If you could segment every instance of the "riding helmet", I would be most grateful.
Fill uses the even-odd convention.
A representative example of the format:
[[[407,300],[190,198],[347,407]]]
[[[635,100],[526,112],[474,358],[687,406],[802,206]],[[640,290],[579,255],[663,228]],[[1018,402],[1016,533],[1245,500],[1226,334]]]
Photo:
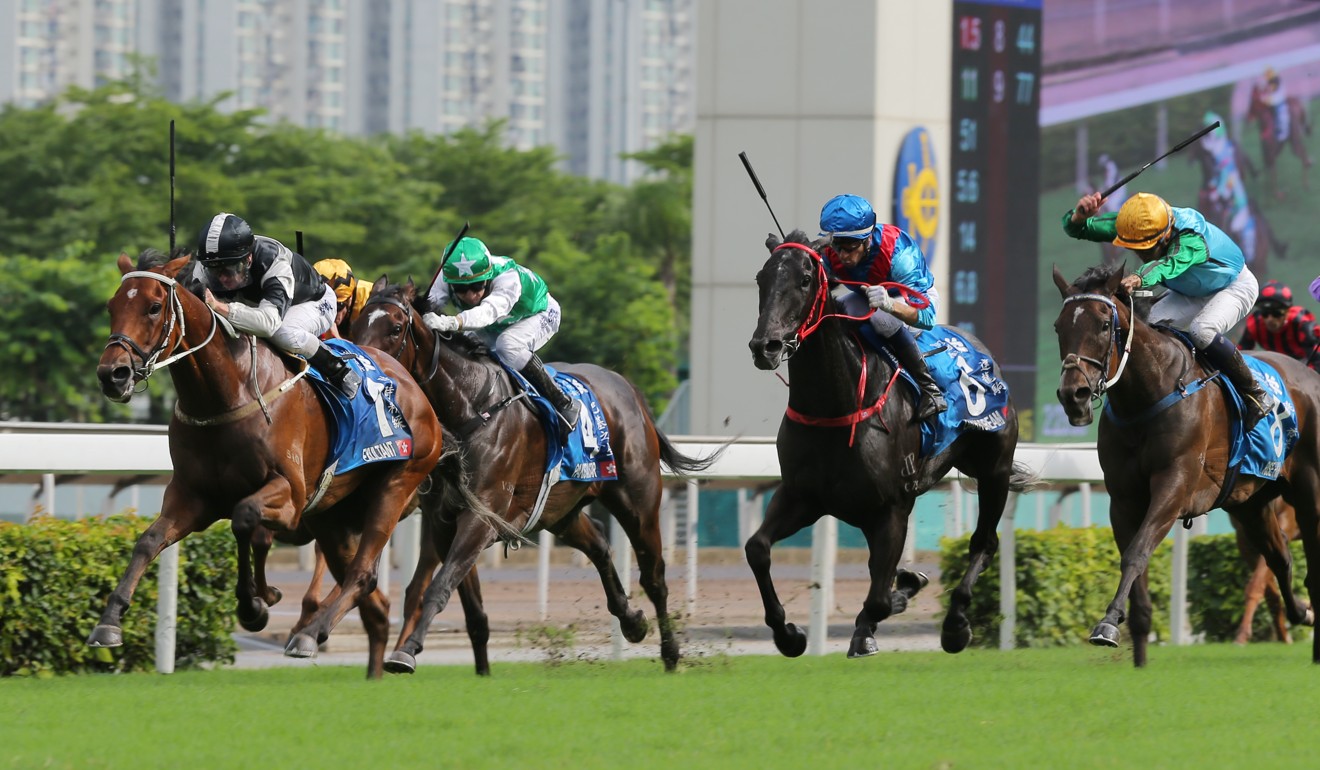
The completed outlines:
[[[347,303],[353,296],[357,280],[348,264],[344,261],[339,259],[324,259],[316,262],[313,266],[314,270],[323,277],[327,284],[331,286],[340,305]]]
[[[442,274],[445,281],[451,284],[465,284],[482,282],[490,279],[493,268],[491,262],[491,255],[485,244],[477,238],[465,237],[454,246],[442,269]]]
[[[252,252],[255,240],[254,235],[249,225],[241,218],[232,214],[221,212],[213,217],[208,224],[201,229],[198,237],[197,256],[202,262],[211,264],[236,261],[242,259]]]
[[[872,206],[865,198],[850,194],[841,194],[830,199],[823,206],[820,217],[820,235],[836,238],[857,239],[868,238],[875,227],[877,218]]]
[[[1293,305],[1293,296],[1290,288],[1276,280],[1268,280],[1260,289],[1256,305],[1258,309],[1263,309],[1273,307],[1280,309],[1287,309]]]
[[[1120,209],[1115,220],[1117,235],[1113,243],[1124,248],[1142,250],[1153,247],[1171,231],[1173,223],[1173,212],[1168,203],[1162,198],[1156,195],[1144,192],[1135,194],[1126,201]]]

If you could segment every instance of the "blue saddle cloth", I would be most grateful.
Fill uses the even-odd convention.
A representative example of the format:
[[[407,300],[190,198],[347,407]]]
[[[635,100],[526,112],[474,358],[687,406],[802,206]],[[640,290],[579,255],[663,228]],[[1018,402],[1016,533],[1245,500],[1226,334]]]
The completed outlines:
[[[1283,463],[1299,438],[1295,405],[1278,372],[1268,364],[1252,356],[1242,356],[1259,384],[1276,398],[1278,405],[1274,411],[1266,415],[1244,436],[1242,416],[1245,402],[1226,376],[1216,378],[1237,411],[1237,419],[1231,420],[1231,437],[1230,465],[1239,464],[1239,473],[1271,480],[1277,479]]]
[[[994,361],[977,349],[964,337],[950,327],[937,326],[930,330],[914,332],[918,346],[932,375],[944,394],[949,408],[933,421],[925,421],[921,423],[922,457],[935,455],[947,448],[964,432],[972,430],[997,432],[1007,425],[1009,391],[1006,383],[994,374]],[[895,366],[899,366],[897,360],[868,322],[860,325],[862,336]],[[904,369],[900,369],[901,377],[912,389],[914,399],[918,393],[916,380]]]
[[[332,445],[330,462],[336,476],[370,463],[403,460],[412,456],[413,447],[411,434],[405,418],[396,401],[397,383],[380,370],[366,352],[352,343],[341,339],[330,339],[323,342],[362,377],[362,386],[351,402],[317,370],[310,367],[308,377],[332,414]]]
[[[562,390],[581,404],[580,418],[577,427],[568,437],[566,446],[560,442],[560,419],[552,404],[537,392],[530,382],[517,371],[504,364],[492,350],[492,355],[527,393],[529,398],[536,407],[539,420],[546,433],[549,450],[545,467],[547,472],[559,465],[561,479],[585,482],[617,480],[616,462],[610,444],[609,429],[597,398],[584,382],[549,366],[545,367]]]

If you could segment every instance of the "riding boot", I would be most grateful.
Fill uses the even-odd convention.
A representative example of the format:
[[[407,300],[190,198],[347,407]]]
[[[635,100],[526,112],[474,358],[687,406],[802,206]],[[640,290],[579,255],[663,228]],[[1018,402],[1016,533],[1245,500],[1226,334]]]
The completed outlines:
[[[915,418],[919,421],[927,420],[947,410],[947,403],[941,389],[932,376],[913,336],[906,326],[900,326],[899,330],[885,339],[902,367],[908,370],[917,382],[919,393],[919,398]]]
[[[579,403],[563,392],[548,372],[537,355],[533,354],[528,363],[519,371],[556,410],[560,419],[561,440],[565,440],[576,429],[580,411]]]
[[[1276,404],[1272,396],[1262,388],[1255,379],[1236,346],[1230,340],[1217,333],[1214,339],[1203,351],[1208,362],[1222,372],[1232,384],[1242,398],[1244,406],[1243,417],[1246,430],[1250,431],[1263,416],[1273,410]]]
[[[361,377],[327,347],[323,344],[319,344],[315,353],[309,358],[309,363],[318,371],[347,398],[351,400],[357,393],[361,385]]]

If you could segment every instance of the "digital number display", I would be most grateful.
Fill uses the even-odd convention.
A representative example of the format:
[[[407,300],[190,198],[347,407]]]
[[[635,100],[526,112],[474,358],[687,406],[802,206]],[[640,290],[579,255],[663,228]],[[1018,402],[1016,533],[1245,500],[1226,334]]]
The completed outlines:
[[[1039,195],[1039,126],[1042,0],[955,0],[952,57],[952,177],[950,268],[951,297],[946,302],[950,322],[976,335],[986,344],[1000,366],[1020,415],[1021,439],[1033,440],[1036,368]]]

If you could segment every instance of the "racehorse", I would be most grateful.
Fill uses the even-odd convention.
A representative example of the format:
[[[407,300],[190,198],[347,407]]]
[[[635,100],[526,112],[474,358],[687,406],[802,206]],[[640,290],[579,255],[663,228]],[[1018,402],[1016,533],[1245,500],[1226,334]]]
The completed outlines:
[[[1121,554],[1121,579],[1115,596],[1089,638],[1093,645],[1117,647],[1124,602],[1129,599],[1134,664],[1145,666],[1152,611],[1145,570],[1154,549],[1177,521],[1186,522],[1219,506],[1236,519],[1249,543],[1264,557],[1278,581],[1289,622],[1314,625],[1314,611],[1292,592],[1292,565],[1287,540],[1269,506],[1279,494],[1296,509],[1308,563],[1320,564],[1317,506],[1320,502],[1320,380],[1299,361],[1274,353],[1252,354],[1276,369],[1295,406],[1298,438],[1274,480],[1242,473],[1224,497],[1224,481],[1237,474],[1229,469],[1231,404],[1221,389],[1206,379],[1214,371],[1202,366],[1182,340],[1153,327],[1132,310],[1127,292],[1120,289],[1124,268],[1093,267],[1070,285],[1055,266],[1053,276],[1064,302],[1055,324],[1062,361],[1058,398],[1074,427],[1092,423],[1092,401],[1107,394],[1109,400],[1099,424],[1097,450],[1111,502],[1110,513],[1114,537]],[[1320,596],[1320,570],[1309,570],[1305,583],[1311,596]],[[1273,440],[1282,448],[1283,427],[1276,425]],[[1320,663],[1320,643],[1313,647],[1313,660]]]
[[[1280,239],[1254,197],[1247,199],[1248,218],[1242,229],[1234,228],[1232,204],[1215,193],[1220,171],[1215,156],[1201,144],[1196,143],[1188,160],[1200,163],[1202,181],[1198,193],[1197,209],[1213,224],[1228,234],[1243,250],[1248,264],[1257,276],[1267,276],[1269,259],[1272,251],[1280,258],[1285,258],[1289,244]],[[1255,174],[1255,169],[1246,153],[1234,142],[1233,149],[1239,171]],[[1245,237],[1243,230],[1254,225],[1255,231],[1254,241]],[[1107,267],[1115,267],[1122,259],[1108,259],[1103,264]],[[1126,248],[1114,247],[1126,256]]]
[[[1289,115],[1289,129],[1287,137],[1281,141],[1276,131],[1274,107],[1266,103],[1263,90],[1258,83],[1252,87],[1248,110],[1248,120],[1258,122],[1262,153],[1271,191],[1280,201],[1285,197],[1277,182],[1276,163],[1286,144],[1302,163],[1302,180],[1304,188],[1309,189],[1308,170],[1313,165],[1303,137],[1311,135],[1311,126],[1308,113],[1302,102],[1295,96],[1286,97],[1286,102]]]
[[[1257,609],[1263,598],[1270,612],[1272,629],[1277,640],[1284,643],[1291,643],[1291,636],[1282,604],[1281,594],[1264,558],[1251,544],[1242,531],[1241,526],[1236,519],[1230,518],[1236,534],[1236,543],[1244,561],[1251,570],[1244,592],[1245,596],[1244,613],[1234,639],[1236,644],[1246,644],[1252,640],[1254,632],[1254,617]],[[1300,535],[1294,509],[1279,497],[1269,503],[1268,515],[1276,516],[1281,530],[1289,541],[1297,539]]]
[[[622,526],[636,553],[641,585],[655,607],[661,653],[666,670],[675,670],[681,652],[667,606],[667,589],[659,521],[662,490],[660,464],[678,472],[695,472],[709,467],[718,456],[697,459],[682,455],[653,423],[640,392],[618,373],[593,365],[557,365],[558,369],[586,383],[598,398],[616,460],[617,480],[585,482],[563,479],[550,488],[538,520],[531,519],[546,474],[547,438],[542,425],[522,390],[515,388],[502,368],[464,335],[442,336],[424,325],[414,283],[390,284],[385,276],[375,283],[363,313],[352,325],[351,338],[389,351],[405,365],[431,399],[443,425],[460,439],[473,494],[501,520],[496,524],[461,511],[445,516],[423,509],[431,536],[406,593],[404,627],[385,667],[392,672],[411,674],[431,620],[445,607],[456,582],[470,571],[480,552],[499,538],[513,543],[544,527],[588,556],[601,576],[610,613],[618,619],[623,635],[634,644],[649,633],[644,611],[630,607],[627,593],[611,561],[608,541],[582,508],[598,500]],[[464,604],[468,616],[481,609]]]
[[[112,333],[96,369],[104,396],[124,403],[155,370],[169,365],[178,398],[168,434],[174,473],[164,492],[161,515],[138,538],[129,564],[88,641],[93,647],[122,645],[121,618],[147,565],[166,547],[222,518],[229,518],[238,544],[238,616],[244,628],[259,631],[267,622],[269,594],[259,591],[252,560],[254,538],[261,540],[263,526],[296,542],[316,539],[341,590],[319,610],[304,629],[290,639],[285,654],[309,658],[347,612],[357,605],[369,640],[368,677],[381,677],[389,628],[388,599],[376,586],[377,561],[408,500],[439,459],[442,449],[442,430],[426,397],[398,362],[373,351],[377,366],[397,384],[395,399],[411,433],[411,451],[398,450],[408,459],[365,464],[320,484],[333,444],[331,417],[310,383],[304,380],[305,368],[248,335],[228,335],[225,322],[182,283],[187,254],[157,265],[159,252],[145,252],[136,267],[128,255],[119,256],[120,286],[108,303]]]
[[[912,422],[915,409],[909,398],[887,398],[887,383],[898,373],[886,359],[856,339],[856,322],[840,315],[841,305],[831,296],[822,257],[810,246],[806,234],[798,229],[782,242],[773,234],[765,243],[771,254],[756,278],[759,288],[759,320],[749,344],[756,367],[771,371],[787,360],[789,376],[788,411],[829,420],[838,428],[806,424],[785,416],[778,432],[777,446],[782,482],[768,505],[762,525],[745,544],[746,558],[756,578],[776,647],[788,658],[805,652],[807,635],[787,618],[770,576],[770,547],[828,514],[862,530],[869,547],[870,589],[855,623],[849,658],[877,653],[874,635],[877,623],[906,609],[907,603],[925,583],[924,575],[897,569],[915,500],[955,468],[978,481],[979,515],[971,540],[969,566],[952,595],[941,633],[942,648],[951,653],[965,649],[972,637],[967,614],[974,584],[998,548],[996,529],[1010,492],[1024,490],[1035,477],[1012,461],[1018,437],[1017,416],[1009,399],[1000,431],[967,430],[942,452],[922,459],[920,428]]]

